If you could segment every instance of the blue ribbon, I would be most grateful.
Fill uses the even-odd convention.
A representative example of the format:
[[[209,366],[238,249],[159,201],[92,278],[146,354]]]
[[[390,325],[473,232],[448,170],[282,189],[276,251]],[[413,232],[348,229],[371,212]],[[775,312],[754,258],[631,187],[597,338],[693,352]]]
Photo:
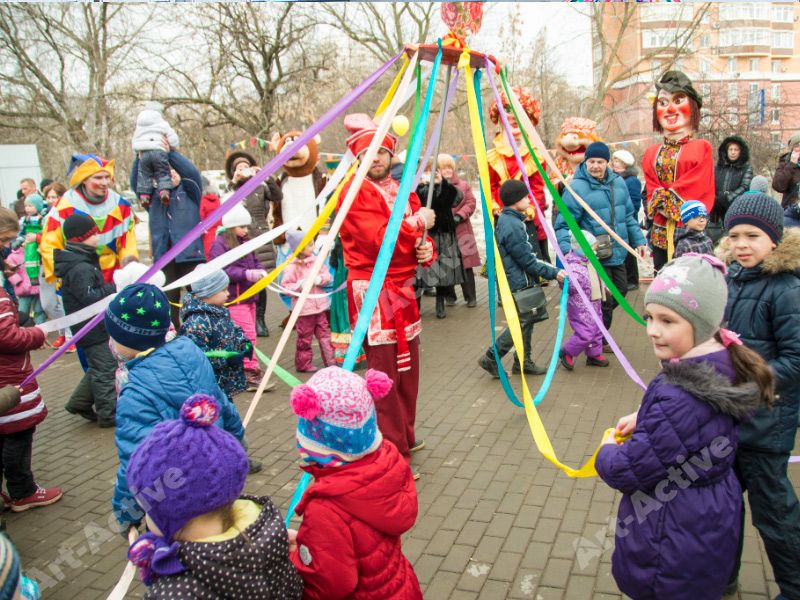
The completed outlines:
[[[492,347],[502,387],[506,395],[513,404],[519,407],[524,407],[516,396],[514,391],[502,366],[499,354],[496,345],[496,282],[496,270],[494,251],[494,240],[493,221],[491,213],[483,215],[483,225],[486,244],[486,267],[488,278],[490,329],[491,333]],[[476,69],[473,76],[473,81],[476,97],[480,100],[480,82],[482,74],[481,69]],[[484,145],[486,145],[485,129],[483,123],[482,103],[478,102],[478,108]],[[481,203],[482,208],[490,204],[486,202],[483,186],[480,185]]]
[[[569,282],[566,278],[563,284],[559,307],[559,312],[557,328],[553,351],[548,368],[541,386],[533,400],[534,406],[538,406],[548,392],[552,382],[559,360],[567,313],[568,290]]]
[[[411,144],[407,153],[407,160],[400,183],[398,192],[375,265],[351,339],[342,368],[352,371],[354,367],[380,294],[395,247],[396,241],[406,208],[422,146],[442,55],[441,38],[438,42],[439,48],[434,61],[421,114],[412,136]]]

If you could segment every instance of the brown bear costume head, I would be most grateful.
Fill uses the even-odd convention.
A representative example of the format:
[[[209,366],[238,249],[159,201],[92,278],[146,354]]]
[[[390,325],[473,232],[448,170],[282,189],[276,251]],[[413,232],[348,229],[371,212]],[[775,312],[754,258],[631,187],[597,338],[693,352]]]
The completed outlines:
[[[287,175],[291,177],[303,177],[312,173],[317,166],[319,158],[318,144],[320,140],[319,136],[316,136],[302,147],[289,159],[284,163],[283,168]],[[300,131],[291,131],[282,135],[277,132],[273,137],[270,143],[270,149],[276,153],[281,152],[284,147],[294,142],[303,133]]]

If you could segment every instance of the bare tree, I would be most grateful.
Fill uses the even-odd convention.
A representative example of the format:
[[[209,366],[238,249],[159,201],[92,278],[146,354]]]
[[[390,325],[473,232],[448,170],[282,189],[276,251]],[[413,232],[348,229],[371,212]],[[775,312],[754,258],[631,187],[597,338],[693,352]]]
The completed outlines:
[[[205,126],[231,125],[251,135],[264,137],[275,126],[281,99],[292,86],[293,81],[302,80],[311,87],[323,85],[323,79],[334,66],[314,34],[317,24],[304,6],[291,3],[266,4],[221,3],[194,7],[195,11],[183,17],[196,45],[193,59],[183,65],[167,64],[157,79],[157,88],[169,90],[162,99],[168,105],[207,107],[210,111]],[[310,117],[301,98],[295,98],[294,119],[305,120]]]
[[[635,3],[614,3],[582,5],[580,10],[586,11],[591,21],[594,58],[594,92],[584,104],[582,115],[599,121],[609,119],[639,102],[652,90],[651,83],[664,71],[674,66],[681,58],[693,54],[692,43],[698,27],[709,9],[709,4],[670,5],[679,17],[674,20],[668,39],[661,40],[651,48],[638,53],[627,53],[622,50],[640,35],[640,17],[644,8]],[[631,92],[626,98],[610,97],[612,90],[624,82],[640,82],[648,85],[626,86]],[[657,59],[660,65],[658,72],[654,72],[651,65]],[[626,56],[635,57],[629,60]]]
[[[0,61],[5,66],[0,72],[0,115],[4,118],[3,127],[30,135],[32,132],[70,149],[106,153],[110,152],[116,125],[111,88],[113,82],[121,79],[140,46],[142,32],[148,21],[147,9],[138,8],[138,15],[133,15],[131,9],[120,4],[49,4],[20,3],[0,5]]]
[[[386,3],[372,2],[345,3],[322,3],[318,5],[326,16],[326,22],[341,31],[353,41],[362,46],[375,58],[382,62],[393,55],[407,43],[425,43],[430,41],[431,20],[438,12],[437,3],[390,2]]]

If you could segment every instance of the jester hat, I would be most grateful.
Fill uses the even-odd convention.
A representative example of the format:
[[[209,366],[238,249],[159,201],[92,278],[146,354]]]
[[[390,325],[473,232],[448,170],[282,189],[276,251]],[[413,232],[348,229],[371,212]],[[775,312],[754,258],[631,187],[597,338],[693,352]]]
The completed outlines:
[[[69,182],[69,187],[74,188],[78,186],[85,180],[98,172],[105,171],[113,178],[114,174],[114,160],[106,160],[94,154],[78,154],[72,156],[69,168],[66,174],[70,177]]]

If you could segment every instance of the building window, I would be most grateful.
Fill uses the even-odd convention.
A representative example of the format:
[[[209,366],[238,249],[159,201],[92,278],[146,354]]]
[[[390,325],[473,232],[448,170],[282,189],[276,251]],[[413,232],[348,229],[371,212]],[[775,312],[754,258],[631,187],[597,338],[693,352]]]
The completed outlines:
[[[793,49],[794,33],[793,31],[772,31],[772,48],[783,49]]]
[[[771,15],[772,21],[787,23],[792,23],[794,20],[794,6],[776,5],[772,6]]]
[[[729,74],[733,74],[737,72],[737,62],[736,58],[732,58],[734,57],[728,59],[727,68],[727,70]]]
[[[726,121],[730,124],[728,125],[734,126],[738,124],[739,118],[739,113],[737,107],[729,107],[726,111],[726,117],[725,115]]]
[[[780,84],[777,84],[773,83],[771,89],[771,99],[774,101],[779,101],[780,99]]]
[[[710,47],[710,34],[702,34],[700,37],[700,47],[702,48],[706,48]]]
[[[689,30],[667,29],[653,29],[642,31],[642,47],[646,49],[675,47],[684,46],[689,49],[692,49],[691,39],[686,40],[689,33]]]
[[[772,124],[779,124],[780,122],[780,113],[779,108],[775,107],[774,106],[771,110],[771,120]]]
[[[709,96],[711,93],[711,84],[709,83],[701,83],[700,85],[701,95],[704,96]]]
[[[705,76],[709,75],[711,64],[709,60],[704,58],[700,58],[698,62],[699,67],[699,71],[701,75]]]
[[[738,98],[738,91],[736,83],[728,83],[727,90],[727,96],[729,100],[734,100]]]
[[[772,60],[771,63],[771,69],[772,73],[780,73],[781,71],[781,61],[779,60]]]
[[[774,131],[770,133],[772,143],[776,145],[781,145],[781,133],[776,131]]]
[[[667,4],[653,4],[651,5],[644,5],[640,7],[640,18],[641,22],[667,21],[671,22],[682,21],[692,21],[694,12],[692,7],[683,5]]]
[[[757,72],[759,69],[759,59],[755,58],[751,58],[749,61],[749,70],[752,72]]]
[[[750,27],[748,28],[726,29],[720,31],[719,42],[719,47],[724,47],[748,45],[770,45],[770,36],[771,30],[766,28],[758,28]],[[790,32],[779,32],[782,33],[792,33]]]
[[[720,19],[724,21],[729,20],[770,20],[770,7],[768,3],[754,2],[743,2],[741,3],[721,3],[719,10]]]

